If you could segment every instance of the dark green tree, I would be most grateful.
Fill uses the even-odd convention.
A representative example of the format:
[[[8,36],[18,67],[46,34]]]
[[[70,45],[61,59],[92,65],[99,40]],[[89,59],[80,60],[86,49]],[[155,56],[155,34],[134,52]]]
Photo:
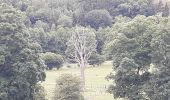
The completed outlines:
[[[38,82],[43,81],[45,78],[45,74],[43,70],[44,69],[44,65],[39,57],[38,51],[34,48],[33,44],[29,42],[29,32],[27,28],[26,28],[24,24],[25,16],[21,11],[17,10],[12,7],[5,4],[1,4],[0,7],[0,59],[0,99],[3,100],[33,100],[35,88]]]
[[[43,52],[49,51],[48,50],[48,46],[49,47],[48,43],[50,40],[50,35],[49,34],[45,32],[43,28],[31,28],[29,29],[30,33],[30,37],[31,39],[35,44],[37,42],[41,47]]]
[[[97,30],[99,27],[105,27],[113,25],[112,24],[112,18],[110,14],[107,10],[93,10],[89,12],[85,15],[85,25],[87,25],[88,27],[88,25]]]
[[[60,54],[65,55],[65,52],[67,48],[67,45],[66,44],[69,39],[71,35],[70,30],[72,29],[66,28],[61,27],[56,30],[54,31],[51,31],[49,34],[50,37],[47,44],[48,44],[45,49],[47,52],[52,52]]]
[[[153,33],[154,33],[156,28],[155,27],[157,20],[156,22],[156,17],[151,17],[147,18],[143,16],[136,16],[132,21],[128,22],[126,27],[124,31],[121,31],[125,33],[118,33],[118,34],[112,43],[111,41],[112,45],[113,63],[113,64],[114,73],[108,77],[114,80],[114,85],[111,86],[109,92],[113,94],[115,98],[127,98],[131,100],[143,100],[147,99],[143,91],[146,89],[143,86],[150,80],[152,74],[153,73],[149,72],[151,61],[152,59],[150,55],[152,50],[151,46],[152,34]]]
[[[153,69],[152,73],[153,75],[150,81],[145,85],[144,84],[145,91],[147,95],[148,98],[152,100],[169,100],[170,98],[170,67],[169,69],[170,63],[170,29],[169,27],[170,23],[169,18],[162,18],[163,23],[159,24],[163,27],[159,27],[158,29],[153,36],[153,38],[151,42],[151,45],[152,49],[153,49],[151,54],[152,58],[152,62],[153,66],[155,68],[155,72]]]
[[[55,68],[59,69],[61,66],[62,68],[62,66],[64,62],[64,60],[62,56],[61,55],[49,52],[47,52],[41,55],[41,56],[43,60],[44,60],[46,65],[47,65],[48,69],[50,69],[50,70],[54,68]]]

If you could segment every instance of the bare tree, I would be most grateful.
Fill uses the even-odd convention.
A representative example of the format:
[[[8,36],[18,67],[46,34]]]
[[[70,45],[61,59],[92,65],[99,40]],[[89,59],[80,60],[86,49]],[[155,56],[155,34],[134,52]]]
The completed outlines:
[[[77,26],[72,30],[72,34],[70,39],[67,43],[68,48],[67,49],[66,51],[69,56],[75,59],[75,61],[79,64],[81,72],[82,84],[82,88],[84,91],[85,83],[85,69],[88,63],[88,59],[89,59],[92,53],[96,51],[96,42],[94,30],[88,28]]]

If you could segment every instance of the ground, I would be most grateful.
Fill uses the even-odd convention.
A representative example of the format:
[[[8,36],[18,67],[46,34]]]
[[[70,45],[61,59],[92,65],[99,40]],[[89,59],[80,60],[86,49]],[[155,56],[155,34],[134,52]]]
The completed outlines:
[[[107,81],[105,78],[112,70],[112,62],[110,61],[108,61],[97,67],[89,67],[85,70],[86,82],[86,90],[83,95],[84,95],[85,99],[86,100],[114,100],[113,96],[110,94],[106,92],[106,91],[108,87],[111,82]],[[47,94],[47,99],[49,100],[53,100],[50,98],[52,98],[54,94],[55,84],[57,77],[63,74],[68,73],[79,76],[80,74],[80,69],[78,68],[71,68],[69,69],[61,69],[57,71],[58,70],[46,71],[47,78],[46,76],[46,81],[42,83],[45,89]]]

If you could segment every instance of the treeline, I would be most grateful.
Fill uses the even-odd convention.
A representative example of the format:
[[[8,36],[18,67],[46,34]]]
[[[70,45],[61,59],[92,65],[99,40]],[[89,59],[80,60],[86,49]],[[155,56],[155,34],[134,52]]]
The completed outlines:
[[[110,26],[115,22],[111,19],[114,19],[115,17],[120,15],[125,16],[132,18],[139,14],[140,15],[150,16],[162,12],[163,17],[164,16],[168,16],[169,14],[169,8],[168,3],[164,4],[165,3],[160,0],[156,5],[154,2],[156,0],[136,0],[138,1],[130,0],[79,0],[38,0],[40,1],[34,0],[3,0],[0,2],[6,3],[26,13],[28,19],[26,23],[28,27],[37,27],[37,25],[42,25],[45,31],[50,31],[52,27],[53,28],[66,27],[73,27],[78,24],[85,26],[90,26],[93,28],[97,29],[100,27],[105,27]]]

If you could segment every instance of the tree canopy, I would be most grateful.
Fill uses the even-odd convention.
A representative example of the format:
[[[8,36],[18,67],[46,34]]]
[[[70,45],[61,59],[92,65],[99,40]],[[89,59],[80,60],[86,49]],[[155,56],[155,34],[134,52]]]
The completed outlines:
[[[44,69],[44,65],[41,59],[39,59],[38,51],[37,50],[33,48],[33,44],[29,41],[29,32],[25,26],[24,23],[25,18],[24,13],[20,12],[22,11],[17,10],[12,7],[5,4],[1,4],[0,7],[0,35],[1,33],[0,40],[0,99],[5,100],[21,100],[33,99],[34,97],[34,90],[36,86],[36,85],[39,81],[43,81],[45,78],[45,74],[43,70]]]

